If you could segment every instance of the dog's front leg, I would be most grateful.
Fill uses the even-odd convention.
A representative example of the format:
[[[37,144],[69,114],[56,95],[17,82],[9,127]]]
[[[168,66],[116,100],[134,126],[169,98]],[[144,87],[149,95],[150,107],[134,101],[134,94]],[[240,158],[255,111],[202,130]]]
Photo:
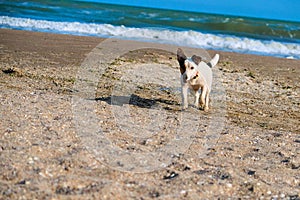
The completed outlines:
[[[195,104],[194,104],[196,108],[199,108],[199,102],[200,92],[201,94],[200,90],[197,90],[195,93]]]
[[[188,107],[188,86],[187,84],[183,84],[182,87],[182,92],[181,90],[182,94],[182,103],[183,109],[189,108]]]

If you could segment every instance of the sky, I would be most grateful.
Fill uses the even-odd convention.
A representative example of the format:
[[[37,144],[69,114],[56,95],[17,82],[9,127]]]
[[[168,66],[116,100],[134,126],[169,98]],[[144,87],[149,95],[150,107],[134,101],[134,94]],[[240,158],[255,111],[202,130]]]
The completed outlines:
[[[238,16],[247,17],[256,17],[261,18],[294,21],[300,22],[300,0],[87,0],[90,1],[105,3],[126,5],[137,6],[178,10],[198,12],[204,13],[221,14]]]

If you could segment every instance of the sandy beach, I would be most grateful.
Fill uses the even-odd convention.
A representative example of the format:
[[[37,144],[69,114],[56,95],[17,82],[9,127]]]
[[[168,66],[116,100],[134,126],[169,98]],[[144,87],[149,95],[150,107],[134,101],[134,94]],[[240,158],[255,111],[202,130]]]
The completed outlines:
[[[195,135],[191,136],[192,140],[187,149],[179,154],[172,155],[172,160],[158,170],[138,173],[110,166],[107,160],[101,161],[78,132],[77,120],[90,122],[84,115],[77,118],[78,111],[74,105],[74,99],[81,94],[78,90],[78,73],[92,50],[106,39],[92,37],[86,37],[0,29],[0,172],[0,199],[218,199],[272,199],[300,199],[300,82],[300,60],[216,51],[207,51],[211,57],[216,53],[220,53],[220,61],[214,70],[220,75],[219,81],[223,88],[223,98],[218,100],[214,97],[219,94],[212,89],[211,110],[207,113],[192,107],[182,113],[180,92],[160,82],[139,86],[132,94],[132,98],[124,105],[111,103],[116,94],[116,83],[121,80],[129,83],[124,74],[138,66],[152,64],[156,66],[164,66],[165,71],[180,75],[175,53],[149,48],[129,51],[112,62],[106,63],[104,58],[98,65],[107,67],[96,85],[94,98],[84,102],[93,105],[95,115],[102,119],[97,122],[102,129],[106,138],[119,148],[136,155],[141,152],[152,152],[168,143],[180,120],[178,116],[198,116],[199,125]],[[165,117],[165,124],[159,125],[163,130],[149,139],[141,137],[137,139],[127,134],[119,126],[125,121],[119,119],[115,109],[124,108],[131,110],[129,115],[136,120],[134,132],[143,132],[143,126],[148,123],[150,113],[158,117]],[[212,119],[222,112],[223,125],[213,144],[203,151]],[[131,45],[131,41],[126,41],[129,49]]]

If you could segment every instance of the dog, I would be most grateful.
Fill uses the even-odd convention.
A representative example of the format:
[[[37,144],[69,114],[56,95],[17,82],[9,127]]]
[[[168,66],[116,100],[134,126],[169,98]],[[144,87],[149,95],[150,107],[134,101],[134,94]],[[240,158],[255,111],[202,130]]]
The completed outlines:
[[[200,100],[200,108],[207,112],[209,109],[209,95],[211,90],[212,80],[212,67],[218,64],[219,58],[219,54],[216,54],[211,61],[207,63],[203,61],[201,57],[194,55],[189,58],[184,54],[183,50],[179,48],[177,51],[177,59],[180,67],[181,77],[181,83],[182,105],[184,111],[188,106],[188,91],[189,89],[195,93],[195,101],[194,105],[199,109],[199,98]]]

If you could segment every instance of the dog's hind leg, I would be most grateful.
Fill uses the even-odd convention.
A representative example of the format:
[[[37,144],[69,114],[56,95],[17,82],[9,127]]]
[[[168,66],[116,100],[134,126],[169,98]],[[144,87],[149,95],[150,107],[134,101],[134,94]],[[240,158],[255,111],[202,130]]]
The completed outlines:
[[[207,95],[209,91],[207,87],[203,86],[205,87],[202,87],[202,92],[200,97],[201,107],[205,110],[203,111],[207,111],[208,110],[208,106],[207,102],[208,103],[207,99]]]
[[[204,111],[206,111],[206,113],[209,109],[209,97],[210,91],[208,88],[205,95],[205,102]]]

